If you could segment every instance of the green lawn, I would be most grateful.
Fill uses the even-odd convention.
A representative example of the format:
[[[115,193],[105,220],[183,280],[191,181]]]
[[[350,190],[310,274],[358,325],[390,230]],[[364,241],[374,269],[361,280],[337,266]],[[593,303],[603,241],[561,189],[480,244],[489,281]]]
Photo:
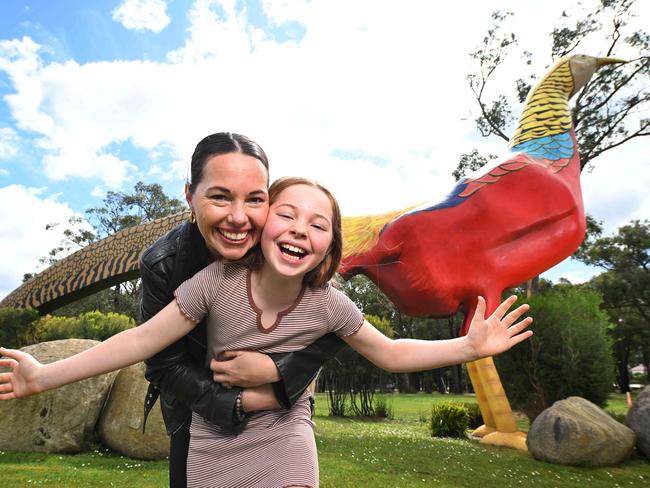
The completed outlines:
[[[375,421],[352,419],[336,419],[328,417],[325,396],[318,395],[316,418],[316,435],[321,466],[321,488],[364,487],[368,488],[429,486],[448,487],[506,488],[511,486],[532,487],[650,487],[650,463],[636,455],[619,467],[594,469],[566,467],[538,462],[527,453],[510,449],[485,446],[466,440],[432,439],[420,419],[426,416],[433,402],[453,400],[474,401],[473,396],[409,395],[390,395],[395,417],[392,421]],[[0,487],[40,486],[57,487],[161,487],[167,484],[167,465],[165,461],[147,462],[124,458],[102,449],[79,455],[57,455],[33,453],[0,452]],[[615,395],[607,408],[625,412],[624,397]],[[522,427],[527,429],[527,423],[522,421]]]

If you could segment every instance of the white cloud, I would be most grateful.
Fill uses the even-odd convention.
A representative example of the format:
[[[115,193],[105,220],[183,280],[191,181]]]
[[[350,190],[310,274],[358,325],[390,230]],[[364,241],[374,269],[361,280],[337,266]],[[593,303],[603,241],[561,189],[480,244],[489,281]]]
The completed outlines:
[[[18,150],[18,138],[17,133],[13,128],[5,127],[0,129],[0,159],[8,159],[13,157],[17,154]]]
[[[0,168],[0,176],[7,176],[9,175],[9,171],[3,168]]]
[[[2,224],[2,232],[0,232],[0,247],[5,258],[0,269],[0,296],[5,296],[21,283],[23,274],[35,271],[39,265],[38,260],[61,242],[66,222],[74,213],[68,204],[59,202],[50,196],[42,197],[44,190],[14,184],[0,188],[0,220]],[[49,231],[45,231],[45,225],[56,222],[62,224]]]
[[[157,33],[162,31],[171,21],[166,11],[167,5],[165,1],[161,0],[125,0],[112,11],[112,18],[123,25],[126,29],[139,30],[149,30]]]
[[[542,278],[558,283],[560,279],[565,279],[574,284],[579,284],[588,281],[596,275],[602,273],[602,269],[592,266],[588,266],[583,263],[573,259],[567,258],[552,268],[541,275]]]
[[[102,186],[96,185],[91,192],[91,196],[98,198],[104,198],[106,194],[105,190],[101,187]]]
[[[586,212],[603,222],[605,234],[609,235],[615,233],[618,228],[634,219],[650,219],[650,194],[647,190],[650,186],[650,171],[648,167],[650,160],[647,154],[647,142],[642,139],[637,139],[629,142],[614,151],[606,152],[599,158],[592,171],[583,171],[581,178]]]

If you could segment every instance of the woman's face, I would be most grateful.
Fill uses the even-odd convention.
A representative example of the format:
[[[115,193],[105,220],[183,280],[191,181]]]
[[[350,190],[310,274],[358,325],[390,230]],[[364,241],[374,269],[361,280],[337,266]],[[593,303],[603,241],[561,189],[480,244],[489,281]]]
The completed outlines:
[[[327,195],[317,188],[307,185],[297,184],[284,189],[277,197],[271,207],[266,225],[262,234],[261,245],[266,264],[277,273],[285,277],[294,277],[302,279],[304,275],[320,264],[328,254],[332,239],[332,205]]]
[[[258,241],[268,213],[267,171],[263,164],[254,157],[239,153],[229,153],[221,155],[213,156],[206,161],[201,182],[197,185],[194,194],[190,193],[187,184],[185,191],[187,201],[196,218],[196,222],[210,252],[216,257],[220,256],[227,260],[236,260],[242,258]]]

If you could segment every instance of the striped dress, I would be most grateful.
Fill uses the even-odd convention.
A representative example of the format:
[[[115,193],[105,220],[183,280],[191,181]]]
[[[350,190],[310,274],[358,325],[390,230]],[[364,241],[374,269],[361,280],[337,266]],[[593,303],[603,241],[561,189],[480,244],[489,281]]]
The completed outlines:
[[[216,261],[181,285],[175,292],[177,302],[182,312],[196,322],[208,314],[208,357],[218,357],[223,351],[244,349],[270,353],[298,351],[330,331],[342,336],[354,334],[363,322],[363,316],[350,299],[328,284],[318,288],[304,287],[293,305],[278,314],[275,324],[264,328],[261,321],[261,312],[254,302],[252,295],[250,270],[241,264]],[[189,488],[244,488],[282,488],[288,486],[318,487],[318,464],[308,392],[305,392],[290,410],[265,411],[253,414],[244,432],[235,436],[224,432],[198,415],[193,413],[191,428],[187,470]]]

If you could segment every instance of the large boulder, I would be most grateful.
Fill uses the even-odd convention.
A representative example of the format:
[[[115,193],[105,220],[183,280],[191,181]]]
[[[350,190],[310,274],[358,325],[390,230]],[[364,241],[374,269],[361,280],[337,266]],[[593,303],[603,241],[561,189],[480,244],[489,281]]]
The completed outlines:
[[[85,449],[93,438],[94,428],[111,385],[117,373],[110,373],[101,376],[81,381],[36,395],[7,402],[0,402],[0,449],[23,451],[37,451],[57,453],[77,453]],[[39,362],[48,363],[71,356],[95,345],[98,341],[81,339],[68,339],[41,343],[24,347],[22,351],[32,354]]]
[[[636,445],[638,450],[650,460],[650,387],[646,387],[638,396],[628,412],[625,423],[629,427],[636,433]]]
[[[632,430],[614,419],[596,405],[581,397],[570,397],[566,399],[558,401],[541,413],[533,422],[527,435],[527,446],[532,455],[540,460],[558,464],[577,466],[607,466],[619,464],[631,454],[634,448],[635,436]]]
[[[109,448],[126,456],[141,459],[163,459],[169,454],[169,442],[158,401],[147,418],[146,430],[143,435],[143,416],[144,400],[148,384],[144,377],[144,363],[140,363],[121,370],[115,380],[97,427],[97,431],[102,442]]]

